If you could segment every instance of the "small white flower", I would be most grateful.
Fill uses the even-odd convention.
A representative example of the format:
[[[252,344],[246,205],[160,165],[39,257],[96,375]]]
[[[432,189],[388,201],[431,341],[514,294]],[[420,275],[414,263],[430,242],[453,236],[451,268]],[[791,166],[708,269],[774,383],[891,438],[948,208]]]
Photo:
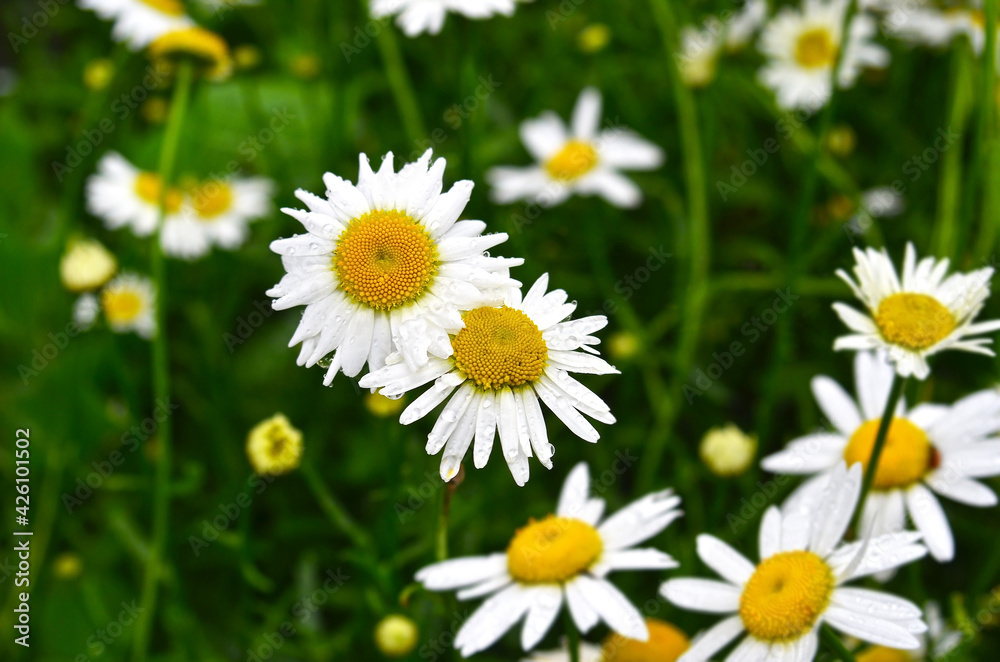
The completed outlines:
[[[799,662],[813,659],[818,648],[818,630],[823,623],[864,641],[904,649],[916,649],[920,643],[914,635],[927,631],[919,607],[908,601],[883,592],[843,586],[847,582],[914,561],[926,555],[918,533],[895,533],[846,544],[840,543],[856,508],[862,480],[860,464],[848,470],[842,462],[831,476],[827,489],[816,498],[766,510],[759,533],[760,564],[755,564],[720,539],[704,534],[697,537],[697,551],[701,560],[725,580],[669,579],[660,591],[672,603],[686,609],[729,616],[694,640],[692,647],[680,658],[680,662],[705,662],[743,633],[747,634],[725,661]]]
[[[91,293],[86,293],[77,298],[73,306],[73,322],[82,330],[89,330],[93,325],[100,311],[100,304],[96,296]]]
[[[990,294],[989,282],[994,272],[990,266],[965,274],[957,273],[945,278],[950,261],[925,258],[918,263],[913,243],[907,243],[901,280],[886,251],[854,249],[856,282],[845,272],[839,269],[836,274],[848,284],[856,296],[867,308],[867,315],[841,303],[832,304],[840,319],[855,333],[836,338],[834,350],[856,350],[885,349],[898,374],[903,377],[914,376],[922,381],[931,373],[927,358],[937,353],[951,349],[993,356],[993,352],[984,345],[990,345],[993,339],[972,337],[1000,329],[1000,320],[973,323]]]
[[[132,50],[139,50],[148,45],[158,37],[168,32],[193,26],[194,22],[186,15],[183,3],[179,0],[77,0],[81,8],[92,10],[104,20],[113,20],[112,38],[119,42],[126,42]]]
[[[826,104],[832,93],[833,70],[844,41],[842,33],[844,15],[849,0],[803,0],[802,10],[785,7],[763,29],[759,49],[769,59],[758,75],[763,84],[775,91],[778,105],[784,109],[804,109],[814,111]],[[862,13],[852,18],[846,42],[846,48],[837,77],[837,85],[842,88],[852,87],[863,67],[885,68],[889,61],[889,54],[886,49],[870,41],[877,31],[873,17]]]
[[[692,26],[686,26],[681,33],[681,51],[676,58],[680,74],[683,81],[687,86],[695,88],[705,87],[714,80],[716,72],[716,66],[723,40],[721,29],[716,26],[709,26],[703,29],[699,29]]]
[[[443,481],[454,477],[474,439],[473,459],[477,469],[487,465],[498,429],[504,457],[517,484],[524,485],[529,477],[529,458],[534,454],[547,469],[552,467],[553,446],[549,442],[539,399],[573,432],[591,444],[601,436],[582,414],[608,424],[616,422],[606,403],[568,373],[615,374],[619,371],[595,354],[599,339],[590,335],[608,324],[605,316],[590,316],[564,322],[577,308],[562,289],[547,293],[548,275],[540,277],[522,299],[520,288],[508,288],[501,307],[481,306],[463,313],[463,326],[450,337],[451,355],[447,358],[432,358],[424,367],[416,371],[404,364],[391,364],[369,374],[359,382],[363,388],[379,388],[384,396],[395,397],[433,381],[434,385],[405,408],[399,420],[404,426],[420,419],[450,397],[427,439],[426,450],[429,455],[443,451],[440,470]]]
[[[413,37],[425,32],[432,34],[438,34],[442,28],[447,12],[457,13],[473,19],[485,19],[498,14],[510,16],[514,13],[517,2],[513,0],[371,0],[370,9],[372,15],[375,19],[398,14],[397,24],[407,36]]]
[[[677,508],[681,500],[669,490],[650,494],[601,522],[605,501],[589,496],[590,477],[586,463],[579,464],[570,473],[564,485],[555,514],[541,520],[532,520],[515,534],[505,553],[461,558],[436,563],[419,571],[415,578],[431,591],[459,590],[457,597],[463,600],[491,595],[465,622],[455,637],[454,646],[466,657],[486,649],[524,618],[520,641],[525,652],[533,649],[547,633],[565,602],[578,629],[585,634],[602,620],[618,634],[640,641],[649,640],[649,630],[640,612],[605,577],[615,570],[659,570],[677,567],[676,561],[658,549],[633,547],[658,534],[682,514]]]
[[[120,333],[134,332],[146,339],[152,338],[156,332],[155,305],[155,289],[153,283],[147,278],[128,272],[123,272],[113,280],[101,291],[100,298],[101,308],[110,330]]]
[[[939,47],[947,45],[960,35],[966,37],[977,55],[981,55],[985,44],[985,31],[986,21],[981,2],[973,1],[962,2],[944,9],[931,6],[901,4],[890,8],[883,21],[887,33],[912,44],[933,47]]]
[[[323,383],[329,385],[338,372],[354,378],[367,365],[372,372],[383,367],[389,354],[398,354],[410,370],[425,368],[429,358],[446,359],[452,351],[449,335],[463,327],[460,311],[501,300],[501,288],[520,285],[508,276],[508,268],[523,263],[520,259],[490,257],[483,252],[507,240],[506,233],[482,235],[486,223],[476,220],[458,220],[470,197],[474,183],[460,180],[447,193],[441,193],[445,159],[432,162],[430,149],[418,160],[394,172],[392,152],[387,154],[376,173],[362,153],[357,186],[329,172],[324,176],[326,199],[299,189],[295,194],[309,209],[282,209],[305,226],[307,233],[272,242],[271,249],[280,255],[287,274],[268,293],[277,311],[305,305],[303,316],[288,346],[303,344],[296,363],[309,367],[333,353]]]
[[[548,111],[537,118],[523,122],[520,128],[521,141],[539,164],[527,167],[494,167],[486,173],[492,188],[491,195],[494,201],[503,204],[524,199],[548,208],[561,203],[575,193],[581,195],[599,195],[618,207],[635,207],[642,202],[642,192],[632,181],[620,174],[619,170],[648,170],[658,168],[664,161],[663,150],[623,127],[614,127],[600,131],[602,101],[600,92],[593,88],[585,88],[577,101],[569,130],[554,112]]]
[[[101,219],[106,227],[113,230],[128,226],[137,237],[149,236],[156,230],[159,214],[158,204],[161,187],[159,176],[155,173],[142,171],[116,152],[108,152],[98,163],[97,172],[89,177],[85,188],[88,212]],[[184,196],[178,188],[172,188],[166,193],[165,222],[181,211]]]
[[[741,10],[734,15],[726,24],[725,42],[727,49],[732,51],[740,49],[750,42],[754,35],[767,18],[768,8],[767,0],[746,0]]]
[[[1000,390],[990,389],[971,394],[950,406],[923,403],[908,411],[904,398],[900,400],[892,421],[870,493],[864,507],[862,528],[878,535],[904,530],[907,512],[935,558],[941,562],[953,559],[954,543],[948,520],[934,493],[970,506],[989,507],[997,504],[996,494],[975,479],[1000,475],[1000,440],[992,436],[1000,432]],[[893,367],[880,355],[859,351],[855,360],[857,403],[832,379],[821,375],[812,380],[813,396],[835,429],[792,440],[786,449],[762,460],[765,470],[785,474],[819,474],[801,487],[798,494],[822,489],[830,474],[843,461],[868,463],[893,379]]]

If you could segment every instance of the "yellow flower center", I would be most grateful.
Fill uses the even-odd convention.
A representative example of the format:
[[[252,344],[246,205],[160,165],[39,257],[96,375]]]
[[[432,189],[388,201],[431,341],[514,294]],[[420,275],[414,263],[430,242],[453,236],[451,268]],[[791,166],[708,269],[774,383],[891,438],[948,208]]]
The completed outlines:
[[[438,269],[436,243],[422,226],[405,213],[397,210],[376,210],[353,219],[339,237],[333,257],[333,266],[343,290],[356,301],[378,310],[390,310],[413,303],[427,291]]]
[[[139,0],[144,4],[164,14],[175,16],[182,16],[186,13],[183,4],[178,0]]]
[[[201,219],[211,220],[231,209],[234,198],[231,187],[223,181],[210,181],[196,186],[190,190],[192,204]]]
[[[551,515],[540,521],[531,520],[528,525],[518,530],[507,549],[508,570],[513,579],[521,583],[561,583],[573,578],[591,566],[600,556],[603,550],[602,539],[594,527],[580,520]]]
[[[806,551],[791,551],[777,554],[762,562],[748,581],[741,596],[739,613],[746,630],[757,639],[774,642],[795,640],[811,631],[820,616],[827,607],[834,588],[834,576],[829,566],[816,554]]]
[[[906,419],[894,418],[891,422],[873,483],[873,488],[883,490],[906,487],[920,480],[937,462],[937,454],[924,431]],[[844,459],[849,466],[860,461],[866,469],[875,443],[880,419],[874,419],[863,423],[852,435],[844,452]]]
[[[287,418],[281,414],[276,415],[256,425],[248,434],[247,453],[256,472],[261,475],[278,475],[289,472],[299,466],[302,453],[302,433],[291,425]]]
[[[464,313],[464,328],[451,340],[455,364],[464,375],[482,389],[499,390],[507,386],[518,387],[537,380],[542,376],[547,358],[547,346],[537,325],[524,312],[507,306],[498,308],[484,307]]]
[[[689,648],[690,643],[685,634],[671,624],[655,619],[647,619],[646,623],[650,636],[646,643],[626,638],[613,632],[603,643],[600,662],[674,662]]]
[[[570,140],[558,153],[546,162],[545,167],[550,176],[557,180],[567,182],[577,179],[591,170],[597,165],[598,159],[596,150],[588,143],[576,140]]]
[[[134,186],[135,193],[144,201],[155,206],[159,204],[159,199],[161,188],[161,182],[159,177],[156,173],[140,172],[136,178]],[[180,208],[182,201],[182,193],[177,189],[172,187],[167,191],[165,205],[166,212],[171,213],[176,213]]]
[[[209,78],[217,80],[224,78],[232,72],[232,62],[228,45],[222,37],[211,31],[198,27],[189,27],[167,32],[155,39],[149,46],[149,56],[153,59],[171,64],[182,58],[192,58],[203,74]]]
[[[913,662],[914,658],[908,652],[901,650],[888,648],[881,646],[874,646],[855,655],[856,662]]]
[[[795,59],[802,67],[810,69],[832,67],[837,56],[839,48],[828,28],[814,28],[799,34],[795,49]]]
[[[133,321],[142,310],[143,306],[142,298],[135,291],[124,289],[106,289],[101,293],[103,311],[111,324],[123,324]]]
[[[914,350],[924,350],[936,344],[948,336],[955,328],[956,324],[952,312],[936,299],[928,295],[915,293],[897,293],[889,296],[882,300],[875,315],[875,321],[883,337],[889,342]]]

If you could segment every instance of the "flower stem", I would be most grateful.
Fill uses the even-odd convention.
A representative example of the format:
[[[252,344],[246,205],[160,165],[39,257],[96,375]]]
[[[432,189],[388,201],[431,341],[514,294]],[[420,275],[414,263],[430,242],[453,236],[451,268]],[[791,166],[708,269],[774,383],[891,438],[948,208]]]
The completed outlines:
[[[868,462],[864,476],[859,500],[855,516],[855,528],[856,536],[860,534],[860,524],[866,500],[876,476],[879,460],[885,444],[896,407],[903,392],[907,379],[901,378],[894,373],[889,395],[881,418],[872,452]]]
[[[567,640],[567,645],[569,652],[571,662],[580,662],[580,634],[568,609],[564,611],[564,618]]]
[[[193,71],[191,62],[186,60],[180,63],[174,85],[169,118],[160,152],[158,172],[160,184],[158,221],[151,248],[151,275],[156,288],[155,305],[156,330],[153,340],[152,357],[154,402],[169,402],[170,392],[168,344],[166,325],[166,292],[167,288],[165,262],[160,237],[165,216],[167,194],[173,177],[176,155],[190,96]],[[154,483],[153,530],[149,556],[146,563],[142,589],[140,610],[132,643],[132,659],[141,662],[146,659],[156,607],[162,560],[168,534],[170,504],[171,446],[171,420],[168,415],[159,425],[157,432],[157,451]]]
[[[415,144],[426,136],[426,132],[417,100],[412,83],[404,63],[394,29],[390,26],[386,26],[377,39],[381,56],[384,64],[387,77],[395,99],[396,104],[405,128],[408,138]]]
[[[441,502],[441,506],[438,513],[435,540],[435,558],[437,562],[443,561],[448,558],[448,526],[450,510],[450,502],[449,485],[445,483],[442,489]]]
[[[303,463],[300,469],[321,508],[334,526],[345,534],[358,549],[368,549],[372,546],[367,535],[351,517],[343,506],[328,488],[322,478],[311,463]]]
[[[998,0],[985,0],[984,4],[986,40],[981,60],[982,87],[979,100],[979,121],[977,125],[977,135],[973,142],[976,156],[973,162],[978,171],[973,184],[978,183],[983,189],[982,209],[979,217],[980,231],[975,245],[982,257],[986,257],[992,254],[996,238],[996,195],[995,184],[998,166],[997,151],[997,133],[995,108],[996,76],[993,64],[997,58]],[[975,186],[970,186],[969,199],[974,201],[975,193]]]
[[[839,659],[843,662],[855,662],[855,658],[843,643],[840,638],[825,622],[820,629],[821,638],[824,642]]]
[[[942,163],[939,178],[939,190],[932,244],[937,257],[953,257],[958,241],[960,215],[965,211],[962,207],[961,190],[963,179],[963,145],[959,142],[947,148],[941,158]],[[948,133],[964,135],[969,116],[969,106],[972,102],[970,91],[970,49],[962,42],[952,49],[950,79],[950,88],[946,97],[950,100],[945,129]],[[969,179],[968,188],[974,189],[975,183]],[[971,178],[975,173],[970,171],[964,177]]]

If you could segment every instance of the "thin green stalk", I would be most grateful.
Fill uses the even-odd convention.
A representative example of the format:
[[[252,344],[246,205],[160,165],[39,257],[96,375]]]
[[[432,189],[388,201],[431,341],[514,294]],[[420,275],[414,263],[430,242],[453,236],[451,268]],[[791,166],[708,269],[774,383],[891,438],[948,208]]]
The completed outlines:
[[[855,662],[855,658],[851,652],[846,647],[838,635],[834,632],[830,626],[825,623],[821,625],[820,632],[821,637],[830,650],[843,662]]]
[[[881,418],[872,452],[867,464],[864,476],[860,495],[855,515],[855,529],[856,535],[861,536],[860,523],[866,500],[876,475],[879,462],[885,444],[896,407],[902,395],[907,379],[901,378],[894,373],[889,395],[886,405]]]
[[[435,558],[438,562],[446,560],[449,554],[448,539],[448,526],[450,511],[450,499],[449,484],[445,484],[442,488],[441,493],[441,504],[438,513],[435,537]]]
[[[166,295],[167,287],[164,256],[160,240],[168,191],[173,179],[175,160],[190,96],[193,73],[193,63],[186,60],[180,63],[175,80],[170,112],[160,153],[158,174],[160,181],[158,222],[151,248],[151,275],[156,288],[155,305],[156,331],[153,341],[152,362],[154,402],[169,402],[170,393],[169,366],[166,320]],[[142,608],[137,619],[132,649],[132,659],[138,662],[145,660],[148,652],[161,572],[161,565],[168,534],[170,501],[171,447],[171,420],[168,415],[159,425],[157,432],[157,454],[154,483],[153,530],[149,556],[145,568],[141,600]]]
[[[960,196],[963,179],[963,149],[961,141],[957,141],[942,154],[938,190],[937,211],[932,243],[935,254],[939,257],[953,257],[956,249],[959,217],[962,212],[962,203]],[[953,49],[950,76],[950,90],[946,96],[949,100],[948,118],[945,130],[950,133],[964,134],[968,115],[968,106],[971,100],[967,94],[969,83],[969,51],[963,42]],[[970,182],[970,188],[974,188]]]
[[[569,652],[571,662],[580,662],[580,634],[572,617],[568,610],[564,610],[564,619],[567,641],[567,645]]]
[[[358,549],[370,549],[371,541],[363,529],[353,520],[344,507],[327,487],[325,483],[312,464],[307,462],[302,464],[300,469],[310,489],[313,493],[319,505],[333,525],[347,536]]]
[[[413,86],[401,54],[394,28],[387,25],[376,40],[383,60],[387,77],[409,140],[414,144],[426,137],[427,134]]]
[[[970,184],[967,198],[970,208],[969,221],[973,219],[971,210],[975,197],[975,184],[980,184],[983,191],[982,208],[978,220],[980,229],[978,239],[975,245],[981,257],[991,256],[996,237],[996,193],[994,186],[998,164],[996,149],[997,132],[995,107],[996,77],[994,64],[997,60],[997,44],[998,0],[984,0],[984,11],[986,18],[986,39],[981,62],[981,85],[979,103],[979,121],[977,125],[977,134],[973,142],[975,152],[974,165],[977,169],[976,175]]]

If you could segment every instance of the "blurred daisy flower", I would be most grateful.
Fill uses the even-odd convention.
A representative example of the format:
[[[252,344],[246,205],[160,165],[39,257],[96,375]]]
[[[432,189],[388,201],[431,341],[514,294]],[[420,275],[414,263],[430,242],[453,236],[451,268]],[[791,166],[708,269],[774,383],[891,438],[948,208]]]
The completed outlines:
[[[883,21],[887,33],[912,44],[934,47],[947,45],[956,38],[964,36],[968,39],[974,52],[978,55],[982,53],[985,43],[985,35],[986,21],[981,2],[967,1],[954,3],[943,9],[932,5],[922,5],[916,2],[906,5],[891,6]]]
[[[921,404],[908,411],[902,398],[897,406],[863,513],[862,528],[876,536],[903,530],[908,512],[933,556],[940,561],[950,561],[954,555],[954,543],[948,520],[934,492],[970,506],[985,507],[997,505],[997,495],[975,479],[1000,475],[1000,441],[993,436],[1000,432],[1000,390],[990,389],[971,394],[952,405]],[[831,378],[818,375],[811,384],[818,405],[836,429],[792,440],[786,449],[763,460],[765,470],[783,474],[819,474],[799,488],[798,495],[822,490],[831,473],[842,460],[867,466],[892,384],[893,368],[881,355],[860,351],[855,360],[857,403]]]
[[[692,611],[731,615],[697,638],[684,656],[685,662],[705,662],[743,633],[748,634],[725,659],[729,662],[740,660],[791,662],[813,659],[818,647],[818,630],[823,623],[870,643],[912,650],[920,645],[915,635],[926,631],[918,606],[888,593],[842,586],[847,582],[917,560],[926,554],[918,533],[896,533],[847,544],[840,544],[857,505],[862,477],[860,464],[849,469],[841,462],[832,474],[828,487],[818,498],[792,507],[769,507],[762,520],[759,538],[761,563],[755,565],[736,550],[714,536],[703,534],[697,537],[697,551],[701,560],[725,580],[671,579],[662,586],[661,593],[673,604]]]
[[[600,131],[602,104],[601,92],[593,88],[585,88],[578,99],[569,130],[554,112],[548,111],[537,118],[523,122],[520,129],[521,138],[526,148],[538,161],[537,165],[525,167],[493,167],[486,174],[491,187],[493,201],[503,204],[523,199],[548,207],[558,205],[575,193],[581,195],[599,195],[618,207],[635,207],[642,202],[642,192],[632,181],[620,174],[617,170],[648,170],[657,168],[664,162],[664,153],[660,148],[623,127],[614,127]]]
[[[489,647],[524,617],[521,639],[523,650],[530,651],[545,636],[565,602],[578,629],[585,634],[601,621],[623,636],[645,642],[651,637],[641,613],[605,577],[614,570],[660,570],[678,567],[670,556],[656,549],[633,547],[658,534],[682,514],[677,508],[681,500],[669,490],[654,493],[632,503],[599,524],[605,501],[589,496],[590,477],[586,463],[579,464],[570,473],[564,485],[555,514],[529,523],[516,532],[506,551],[485,556],[458,558],[437,563],[420,570],[415,577],[430,591],[459,590],[457,597],[462,600],[491,595],[463,624],[453,644],[466,658]]]
[[[150,279],[128,272],[123,272],[108,284],[100,293],[100,306],[109,327],[112,331],[120,333],[134,332],[147,340],[156,334],[155,308],[155,287]]]
[[[930,601],[925,605],[924,616],[929,629],[921,639],[919,648],[912,650],[903,650],[874,645],[854,655],[856,662],[930,662],[934,660],[945,660],[951,652],[959,646],[963,638],[962,632],[947,627],[936,602]]]
[[[182,0],[78,0],[79,7],[92,10],[102,19],[113,20],[112,39],[118,42],[125,42],[133,50],[139,50],[147,46],[158,37],[170,31],[191,27],[195,23],[187,16]]]
[[[160,178],[157,174],[140,170],[116,152],[109,152],[102,157],[97,166],[97,172],[89,177],[86,186],[86,202],[89,213],[101,219],[106,227],[113,230],[128,226],[137,237],[149,236],[156,230],[159,213],[158,205],[161,188]],[[166,220],[180,212],[183,201],[183,194],[179,188],[171,187],[166,194]]]
[[[846,47],[837,76],[837,85],[842,88],[852,87],[863,67],[885,68],[890,60],[886,49],[870,41],[876,32],[876,22],[868,14],[859,14],[852,19],[845,46],[842,32],[844,15],[850,0],[803,0],[802,10],[785,7],[763,28],[759,48],[769,61],[759,72],[760,79],[764,85],[775,91],[780,108],[816,110],[826,104],[832,93],[833,70],[837,63],[841,48]]]
[[[611,425],[616,421],[605,402],[568,373],[617,374],[618,370],[597,356],[592,346],[600,342],[592,334],[608,324],[605,316],[590,316],[564,322],[577,308],[562,289],[547,293],[548,275],[540,277],[522,299],[520,288],[508,288],[502,307],[482,306],[463,313],[464,325],[450,338],[451,353],[447,358],[433,358],[417,372],[405,364],[389,364],[361,379],[361,387],[381,389],[382,394],[392,398],[433,381],[434,385],[417,398],[404,410],[399,420],[405,426],[421,418],[450,397],[427,438],[426,452],[433,455],[443,451],[439,474],[446,482],[457,474],[462,461],[474,439],[473,459],[478,469],[487,465],[498,429],[505,460],[517,484],[523,486],[529,478],[529,457],[535,454],[544,467],[551,469],[554,449],[549,442],[539,399],[544,402],[574,434],[592,443],[601,436],[582,414]]]
[[[441,194],[445,159],[432,162],[430,149],[420,159],[395,172],[392,153],[387,154],[377,172],[372,171],[367,157],[362,153],[357,186],[329,172],[323,177],[327,187],[326,199],[299,189],[295,194],[309,209],[282,209],[305,226],[308,233],[272,242],[271,249],[280,255],[287,274],[268,293],[276,310],[307,306],[289,345],[302,344],[297,364],[310,367],[332,354],[323,384],[329,385],[339,371],[352,378],[367,364],[371,371],[383,368],[390,353],[398,356],[411,371],[423,368],[430,357],[446,359],[452,351],[449,335],[462,327],[461,311],[501,299],[501,288],[520,285],[507,274],[509,267],[521,264],[523,260],[489,256],[483,252],[506,241],[506,233],[482,235],[486,224],[477,220],[458,220],[470,197],[474,183],[460,180],[448,192]]]
[[[903,377],[914,376],[922,381],[931,373],[927,358],[942,351],[953,349],[994,356],[993,352],[985,346],[991,343],[992,339],[971,337],[1000,329],[1000,320],[974,323],[990,292],[989,284],[994,269],[987,267],[965,274],[957,273],[945,278],[950,261],[925,258],[918,263],[913,243],[907,243],[901,279],[885,250],[854,249],[856,282],[842,269],[836,274],[848,284],[856,296],[867,308],[868,315],[842,303],[833,304],[834,310],[853,333],[836,339],[834,350],[885,349],[898,374]]]
[[[94,294],[90,293],[86,293],[77,298],[73,305],[72,316],[73,321],[80,329],[85,331],[90,329],[95,322],[100,312],[100,302]]]
[[[160,238],[165,255],[191,260],[207,255],[213,245],[225,250],[234,250],[243,245],[249,233],[248,226],[250,222],[267,215],[271,210],[271,200],[274,194],[274,184],[270,179],[259,177],[229,177],[190,182],[186,185],[184,203],[178,213],[171,215],[166,221]]]
[[[148,51],[149,58],[169,72],[175,69],[180,60],[187,60],[194,63],[196,72],[208,80],[219,81],[229,77],[233,69],[233,64],[228,45],[222,37],[212,31],[195,26],[164,32],[149,44]]]
[[[114,255],[96,240],[88,238],[71,240],[60,262],[60,276],[63,284],[70,292],[84,292],[98,288],[110,280],[117,270],[118,265]]]
[[[768,5],[767,0],[745,0],[742,8],[726,22],[725,33],[725,44],[728,50],[733,51],[739,50],[748,44],[766,20],[768,11]]]
[[[270,418],[262,421],[252,428],[247,437],[246,450],[248,458],[255,472],[259,475],[280,475],[290,472],[299,466],[303,449],[303,434],[293,426],[284,414],[278,413]]]
[[[686,85],[693,88],[699,88],[707,86],[715,79],[716,65],[722,45],[722,36],[720,32],[712,28],[699,29],[692,26],[686,26],[681,33],[681,51],[676,57],[681,78]]]
[[[510,17],[515,11],[517,0],[370,0],[370,10],[372,17],[378,19],[393,15],[397,16],[396,23],[408,37],[414,37],[422,33],[437,34],[441,31],[447,12],[457,13],[473,19],[486,19],[498,14]]]
[[[645,621],[649,634],[648,640],[642,641],[627,638],[615,633],[610,634],[600,646],[581,643],[579,662],[642,662],[646,661],[667,662],[675,662],[691,644],[685,634],[673,625],[661,620],[650,618]],[[573,662],[565,642],[561,650],[536,653],[522,662]]]
[[[751,466],[757,447],[757,441],[756,436],[747,435],[734,424],[730,423],[725,426],[710,429],[703,438],[699,446],[699,455],[705,464],[714,475],[722,477],[734,477],[742,474]]]

